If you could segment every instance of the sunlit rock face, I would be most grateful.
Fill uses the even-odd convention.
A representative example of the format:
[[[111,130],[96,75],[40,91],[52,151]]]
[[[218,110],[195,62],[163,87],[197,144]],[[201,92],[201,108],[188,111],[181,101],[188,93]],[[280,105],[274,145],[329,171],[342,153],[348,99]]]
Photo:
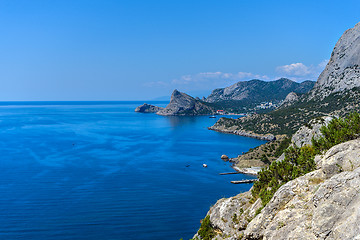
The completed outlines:
[[[329,62],[319,77],[314,87],[309,94],[309,99],[318,98],[323,99],[333,93],[351,89],[355,87],[360,87],[360,22],[355,27],[347,30],[341,37],[336,44],[331,55]]]

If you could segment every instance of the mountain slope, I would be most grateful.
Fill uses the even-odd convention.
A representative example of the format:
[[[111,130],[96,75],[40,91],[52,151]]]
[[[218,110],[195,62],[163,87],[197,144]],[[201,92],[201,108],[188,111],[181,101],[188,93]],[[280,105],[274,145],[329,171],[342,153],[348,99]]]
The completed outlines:
[[[258,80],[242,81],[225,88],[221,88],[213,90],[211,94],[206,98],[206,102],[214,103],[215,102],[234,100],[239,101],[244,101],[258,103],[267,101],[282,100],[291,92],[295,92],[301,94],[307,93],[314,85],[316,83],[312,81],[306,81],[299,83],[293,81],[285,78],[282,78],[275,81],[266,81]]]

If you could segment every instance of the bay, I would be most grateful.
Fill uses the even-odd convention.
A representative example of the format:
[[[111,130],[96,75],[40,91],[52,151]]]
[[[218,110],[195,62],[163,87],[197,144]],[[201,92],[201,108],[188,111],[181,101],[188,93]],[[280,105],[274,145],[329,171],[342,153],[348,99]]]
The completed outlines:
[[[170,239],[191,238],[200,225],[200,221],[212,205],[221,197],[229,197],[248,190],[252,184],[236,185],[230,184],[231,180],[249,179],[254,177],[239,174],[235,175],[220,176],[219,173],[232,171],[230,164],[222,161],[219,157],[224,154],[234,157],[265,142],[264,141],[211,131],[206,129],[218,120],[207,116],[185,117],[167,117],[150,114],[135,113],[134,109],[143,102],[1,102],[0,110],[0,239]],[[156,102],[157,105],[166,106],[166,102]],[[204,162],[209,167],[203,168]]]

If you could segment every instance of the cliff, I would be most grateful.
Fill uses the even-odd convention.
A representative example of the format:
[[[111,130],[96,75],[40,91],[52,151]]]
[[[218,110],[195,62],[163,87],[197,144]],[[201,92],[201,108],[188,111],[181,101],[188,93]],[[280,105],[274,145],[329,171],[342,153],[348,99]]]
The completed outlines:
[[[345,31],[334,47],[330,60],[324,70],[320,75],[314,87],[309,94],[309,99],[318,98],[323,99],[333,93],[334,93],[346,90],[350,90],[355,87],[360,87],[360,22],[356,26]]]
[[[163,109],[156,113],[159,115],[167,116],[180,115],[201,115],[214,114],[216,113],[216,109],[212,106],[209,104],[196,99],[184,93],[177,91],[179,90],[174,90],[171,96],[171,99],[169,104]]]

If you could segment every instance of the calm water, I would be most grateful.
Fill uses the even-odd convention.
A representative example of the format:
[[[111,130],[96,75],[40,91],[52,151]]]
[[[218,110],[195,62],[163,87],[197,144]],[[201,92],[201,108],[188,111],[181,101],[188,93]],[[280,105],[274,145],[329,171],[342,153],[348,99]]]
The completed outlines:
[[[139,102],[66,102],[44,103],[0,103],[0,239],[126,239],[188,239],[192,237],[209,208],[218,198],[231,196],[249,189],[251,185],[233,185],[228,182],[252,177],[240,175],[219,176],[218,173],[232,170],[229,165],[220,159],[221,153],[233,157],[250,148],[262,144],[262,141],[206,130],[217,121],[206,116],[194,117],[164,117],[153,114],[144,114],[132,112]],[[202,168],[203,163],[208,164],[208,168]]]

